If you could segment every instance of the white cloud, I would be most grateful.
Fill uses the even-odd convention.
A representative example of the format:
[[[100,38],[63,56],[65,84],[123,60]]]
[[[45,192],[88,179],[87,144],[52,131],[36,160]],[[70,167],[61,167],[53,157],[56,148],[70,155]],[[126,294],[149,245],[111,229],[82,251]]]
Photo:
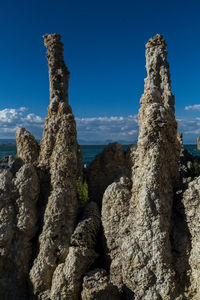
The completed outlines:
[[[77,118],[76,119],[78,138],[81,144],[82,141],[94,142],[96,141],[101,142],[105,142],[106,140],[135,142],[137,140],[138,132],[138,119],[137,115],[130,115],[126,117],[118,116],[105,117]],[[37,115],[28,111],[28,109],[24,107],[17,108],[19,109],[7,108],[0,110],[0,138],[15,138],[15,133],[18,128],[24,127],[32,133],[36,138],[41,139],[42,134],[44,119]],[[200,135],[200,117],[193,118],[177,117],[178,127],[178,131],[183,132],[183,136],[184,142],[195,142],[197,137]]]
[[[94,141],[103,142],[107,140],[117,141],[122,140],[126,141],[135,142],[137,138],[138,126],[138,120],[137,115],[130,115],[126,117],[119,116],[103,117],[80,118],[76,118],[77,130],[78,134],[78,138],[80,142],[84,140],[90,142]],[[0,111],[0,138],[15,138],[15,133],[18,128],[24,127],[28,130],[37,138],[41,138],[43,129],[44,119],[37,115],[33,113],[28,113],[28,109],[25,107],[21,107],[17,109],[11,108],[6,108]]]
[[[44,122],[42,118],[32,113],[27,114],[27,110],[29,110],[25,107],[21,107],[17,109],[10,108],[6,108],[2,110],[0,110],[0,138],[14,138],[16,130],[21,127],[25,127],[28,131],[29,129],[33,135],[34,134],[36,138],[40,138],[42,133],[43,123]]]
[[[193,105],[185,106],[185,108],[183,109],[188,110],[200,110],[200,104],[197,104]]]
[[[198,117],[194,118],[178,117],[177,116],[178,127],[178,131],[183,133],[183,139],[185,143],[192,143],[196,142],[197,137],[200,135],[200,118]]]
[[[103,142],[107,140],[118,141],[122,140],[131,142],[135,142],[137,138],[138,130],[138,119],[137,115],[130,115],[127,117],[118,116],[104,117],[82,118],[76,118],[78,137],[80,140],[84,140],[89,142],[96,141],[101,141]]]

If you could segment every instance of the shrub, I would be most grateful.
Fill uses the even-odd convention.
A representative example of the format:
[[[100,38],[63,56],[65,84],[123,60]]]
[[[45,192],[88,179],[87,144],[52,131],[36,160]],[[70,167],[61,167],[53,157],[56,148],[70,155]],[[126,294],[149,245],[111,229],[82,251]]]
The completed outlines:
[[[81,180],[77,180],[77,190],[79,199],[81,203],[82,208],[83,207],[87,204],[89,200],[88,193],[88,186],[86,182],[82,183]]]
[[[198,161],[196,160],[194,160],[193,165],[193,172],[195,177],[200,176],[200,165]]]

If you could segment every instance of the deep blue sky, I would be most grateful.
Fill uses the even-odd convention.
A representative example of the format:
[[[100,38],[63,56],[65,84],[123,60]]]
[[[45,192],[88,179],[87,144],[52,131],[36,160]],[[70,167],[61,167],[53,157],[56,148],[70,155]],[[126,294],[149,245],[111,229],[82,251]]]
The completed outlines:
[[[185,110],[185,106],[200,104],[199,88],[200,50],[200,0],[184,1],[127,1],[111,0],[91,1],[87,0],[55,1],[1,1],[0,20],[1,35],[0,42],[0,110],[23,107],[27,107],[28,111],[43,118],[46,114],[49,101],[47,62],[45,56],[46,50],[43,44],[42,34],[60,32],[65,47],[64,51],[65,61],[71,73],[70,84],[70,103],[76,117],[81,118],[120,116],[124,117],[137,114],[139,106],[139,100],[143,92],[145,75],[145,44],[150,37],[158,33],[163,34],[167,41],[169,54],[168,59],[170,66],[172,85],[172,89],[175,95],[177,117],[190,121],[195,119],[195,134],[186,133],[186,139],[194,141],[200,130],[196,117],[200,116],[200,108]],[[0,131],[0,137],[4,136]]]

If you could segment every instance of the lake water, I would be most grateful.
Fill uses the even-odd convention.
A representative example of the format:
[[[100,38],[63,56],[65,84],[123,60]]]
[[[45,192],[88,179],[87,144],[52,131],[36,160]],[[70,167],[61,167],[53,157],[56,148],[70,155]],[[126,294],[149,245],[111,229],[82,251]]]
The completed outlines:
[[[102,152],[106,145],[81,145],[81,147],[83,155],[83,160],[84,164],[89,164],[95,157],[98,153]],[[0,140],[0,159],[5,156],[14,155],[15,157],[16,153],[16,149],[15,140]],[[195,155],[200,156],[200,151],[198,151],[196,145],[194,144],[187,144],[183,146],[193,155]],[[124,150],[126,150],[128,146],[129,145],[123,145]]]

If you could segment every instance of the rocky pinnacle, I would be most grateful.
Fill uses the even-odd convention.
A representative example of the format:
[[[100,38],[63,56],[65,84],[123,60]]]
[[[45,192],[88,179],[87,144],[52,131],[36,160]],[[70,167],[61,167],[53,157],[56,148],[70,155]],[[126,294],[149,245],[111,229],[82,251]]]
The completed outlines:
[[[160,34],[150,39],[146,45],[146,61],[147,77],[145,80],[145,90],[140,101],[141,105],[139,112],[139,135],[137,148],[132,169],[132,186],[131,197],[127,197],[127,205],[124,201],[124,196],[117,192],[118,202],[114,201],[111,206],[114,194],[110,186],[106,191],[103,198],[102,217],[104,232],[107,239],[107,245],[110,250],[110,257],[113,259],[111,265],[110,270],[112,281],[120,288],[129,289],[133,294],[135,299],[173,299],[175,287],[174,280],[175,275],[173,270],[170,237],[172,206],[174,195],[174,190],[176,186],[178,178],[178,162],[180,153],[180,147],[177,137],[177,125],[174,113],[174,96],[171,92],[169,66],[167,62],[167,57],[166,42]],[[120,215],[117,214],[121,224],[125,224],[113,231],[112,237],[110,234],[110,229],[113,225],[115,220],[113,211],[121,211]],[[129,195],[127,187],[123,193]],[[106,214],[110,216],[106,219]],[[116,187],[120,187],[118,183]]]
[[[61,40],[61,38],[60,34],[47,34],[43,36],[44,40],[44,44],[47,49],[47,55],[49,71],[50,93],[50,101],[51,101],[58,97],[60,102],[61,101],[68,103],[68,85],[69,73],[68,69],[65,64],[63,55],[63,51],[64,47],[60,40]]]
[[[0,299],[75,300],[81,299],[110,300],[124,299],[129,300],[167,300],[200,299],[200,237],[199,233],[200,213],[200,191],[199,158],[191,155],[183,147],[181,136],[177,134],[177,125],[174,112],[174,96],[171,91],[170,73],[167,58],[166,41],[159,34],[149,40],[146,46],[146,66],[147,74],[144,91],[140,101],[139,120],[139,134],[137,147],[131,147],[125,153],[120,144],[111,144],[96,158],[89,168],[83,170],[80,149],[77,144],[75,119],[68,101],[68,88],[69,72],[64,62],[63,49],[59,34],[46,34],[43,41],[47,49],[50,86],[50,103],[40,146],[30,132],[23,127],[16,132],[17,158],[10,157],[8,161],[9,169],[0,171]],[[90,201],[82,211],[78,203],[77,179],[87,178]],[[102,210],[100,214],[97,202],[101,205],[102,198]]]
[[[77,213],[78,204],[76,187],[77,165],[77,151],[76,126],[73,114],[71,108],[68,103],[68,93],[67,95],[69,73],[63,59],[63,45],[60,41],[60,34],[48,34],[44,36],[44,43],[47,48],[47,56],[49,69],[50,91],[50,103],[44,127],[43,135],[40,146],[40,152],[38,162],[38,166],[41,171],[41,178],[42,182],[46,182],[49,177],[49,189],[45,184],[41,184],[41,195],[49,195],[45,209],[42,231],[39,237],[39,252],[30,271],[30,277],[33,287],[34,294],[41,299],[49,295],[53,274],[59,263],[63,262],[67,256],[69,248],[70,239],[73,232]]]
[[[150,39],[146,45],[146,61],[147,77],[145,81],[145,90],[140,102],[141,106],[139,113],[139,132],[138,145],[135,164],[133,170],[132,179],[133,183],[129,214],[129,227],[131,234],[131,241],[128,246],[125,241],[122,246],[125,260],[124,271],[128,269],[124,279],[127,283],[137,295],[136,299],[161,299],[172,299],[175,287],[174,284],[174,273],[172,263],[172,257],[170,239],[170,229],[172,208],[174,193],[178,178],[178,163],[180,152],[180,147],[177,137],[177,125],[174,113],[174,96],[171,91],[169,68],[167,61],[167,56],[166,43],[162,35],[157,34],[156,36]],[[126,257],[130,246],[132,249],[132,253],[131,257]]]

